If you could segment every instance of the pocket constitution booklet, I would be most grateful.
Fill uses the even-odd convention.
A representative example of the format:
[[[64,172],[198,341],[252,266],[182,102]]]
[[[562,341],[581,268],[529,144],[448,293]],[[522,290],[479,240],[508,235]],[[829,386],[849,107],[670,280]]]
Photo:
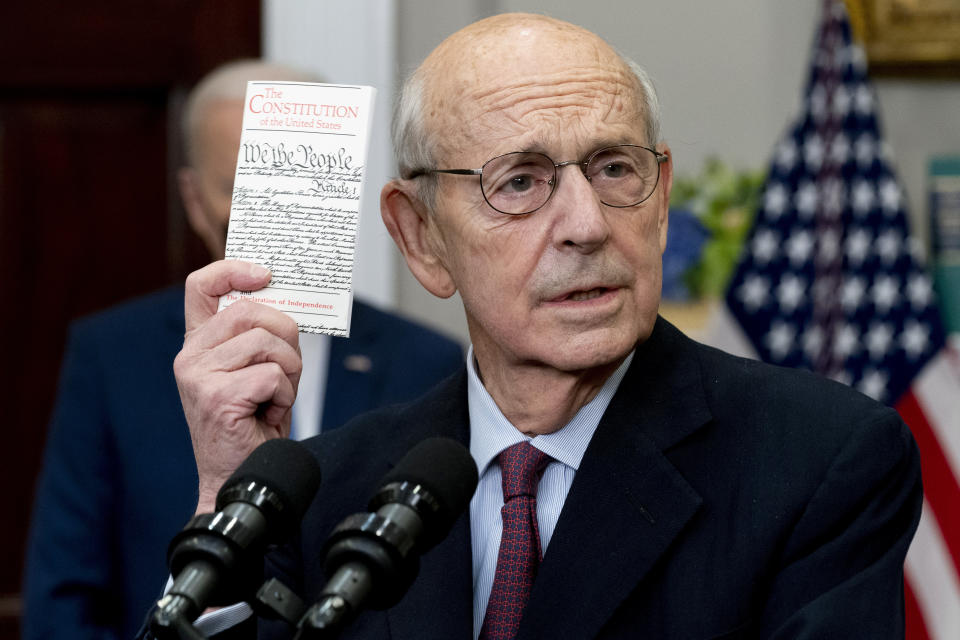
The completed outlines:
[[[220,310],[241,299],[266,304],[292,315],[302,332],[348,337],[352,304],[352,274],[375,90],[371,87],[309,83],[256,81],[248,83],[226,246],[226,258],[251,261],[272,270],[272,280],[266,288],[253,292],[233,291],[220,297]]]

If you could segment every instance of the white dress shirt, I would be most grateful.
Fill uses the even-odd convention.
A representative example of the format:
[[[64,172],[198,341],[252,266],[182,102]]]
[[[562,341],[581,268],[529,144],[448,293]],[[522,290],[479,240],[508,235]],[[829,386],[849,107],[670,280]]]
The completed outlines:
[[[567,424],[556,432],[531,438],[523,434],[506,419],[481,382],[474,366],[472,345],[468,352],[468,404],[470,424],[470,450],[480,472],[479,485],[470,503],[473,579],[473,638],[478,638],[493,584],[502,532],[501,510],[503,503],[500,466],[495,461],[500,452],[517,443],[526,440],[553,459],[546,468],[538,486],[537,500],[537,516],[542,548],[545,555],[566,497],[587,447],[599,423],[633,358],[632,352],[606,382],[594,398],[579,410]]]
[[[292,409],[293,414],[291,432],[291,439],[302,440],[320,433],[329,363],[330,345],[331,337],[324,334],[301,333],[299,337],[302,360],[302,370],[298,390],[309,390],[309,392],[298,393]]]

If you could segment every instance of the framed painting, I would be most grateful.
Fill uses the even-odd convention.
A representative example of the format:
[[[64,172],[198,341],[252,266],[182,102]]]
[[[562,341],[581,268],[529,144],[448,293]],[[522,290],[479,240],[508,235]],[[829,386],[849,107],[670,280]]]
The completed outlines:
[[[880,74],[960,77],[960,0],[845,0],[855,35],[864,46],[872,73]]]

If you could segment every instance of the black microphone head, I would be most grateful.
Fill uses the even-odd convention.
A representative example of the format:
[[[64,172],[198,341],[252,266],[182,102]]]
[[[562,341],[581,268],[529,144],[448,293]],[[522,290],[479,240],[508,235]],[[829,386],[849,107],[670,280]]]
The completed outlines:
[[[297,527],[311,503],[320,485],[321,473],[318,461],[301,443],[290,439],[277,438],[268,440],[257,447],[241,464],[226,482],[218,493],[216,503],[217,512],[222,510],[226,504],[233,502],[249,502],[270,512],[270,526],[277,536],[285,535]]]
[[[427,509],[417,509],[424,521],[422,549],[428,549],[444,538],[459,516],[469,504],[478,482],[478,473],[476,465],[468,449],[453,439],[433,436],[422,441],[412,448],[382,480],[381,485],[384,489],[371,500],[370,509],[374,510],[396,498],[396,492],[387,489],[399,484],[418,485],[428,494],[431,507]]]

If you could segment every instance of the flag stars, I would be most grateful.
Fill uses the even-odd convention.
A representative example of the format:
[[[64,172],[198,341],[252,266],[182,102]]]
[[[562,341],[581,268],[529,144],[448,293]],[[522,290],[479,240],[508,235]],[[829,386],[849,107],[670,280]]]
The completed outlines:
[[[830,377],[834,380],[842,384],[849,385],[853,382],[853,376],[849,370],[844,369],[833,373]]]
[[[873,323],[865,336],[866,347],[873,360],[881,360],[889,351],[894,339],[894,333],[893,329],[889,323]]]
[[[929,331],[926,326],[915,320],[908,320],[905,324],[904,330],[900,337],[900,343],[907,355],[912,360],[916,360],[925,352],[928,347],[929,341]]]
[[[804,160],[809,170],[814,171],[819,170],[825,155],[825,150],[824,143],[818,135],[814,134],[805,139],[804,146]]]
[[[755,312],[764,306],[767,302],[768,294],[770,290],[770,284],[767,279],[761,276],[753,275],[747,278],[738,290],[738,294],[745,307],[751,313]]]
[[[774,163],[783,171],[788,171],[794,167],[796,163],[798,154],[797,148],[792,138],[785,138],[776,146]]]
[[[818,35],[801,116],[773,148],[769,177],[759,199],[762,211],[754,224],[737,277],[727,288],[731,310],[749,333],[764,358],[782,365],[805,366],[853,387],[882,402],[895,401],[941,344],[941,329],[936,317],[937,296],[930,277],[922,270],[928,247],[912,237],[906,215],[908,195],[896,176],[891,146],[883,139],[878,120],[879,96],[867,78],[865,50],[851,43],[842,3],[832,0],[825,5],[825,25]]]
[[[888,275],[879,275],[875,281],[871,290],[871,294],[875,308],[879,312],[885,314],[889,312],[896,304],[899,298],[898,284],[896,278]]]
[[[883,211],[887,214],[894,214],[900,209],[902,200],[902,193],[895,181],[891,179],[887,179],[882,182],[879,189],[879,195]]]
[[[780,321],[775,321],[765,338],[765,343],[771,355],[774,360],[781,361],[787,357],[792,350],[796,332],[794,328],[791,324]]]
[[[796,310],[803,302],[805,298],[806,284],[805,280],[796,276],[788,273],[781,281],[777,288],[777,298],[782,312],[789,314]]]
[[[870,233],[861,228],[858,228],[847,237],[845,250],[848,261],[854,266],[858,266],[863,263],[870,250],[872,239]]]
[[[788,240],[786,246],[786,252],[792,265],[796,267],[803,265],[810,257],[813,251],[815,244],[813,234],[809,231],[804,230],[793,233]]]
[[[779,237],[777,233],[770,229],[766,228],[759,231],[754,237],[752,241],[752,250],[754,259],[758,264],[763,265],[767,264],[776,256],[779,249]]]
[[[883,400],[887,392],[888,376],[880,371],[872,368],[865,371],[864,376],[856,386],[860,391],[876,400]]]
[[[845,359],[854,354],[859,350],[859,334],[855,326],[847,323],[842,323],[837,328],[834,336],[833,349],[834,354],[840,359]]]
[[[907,285],[907,296],[912,306],[917,310],[921,310],[929,306],[932,301],[933,295],[932,285],[930,280],[924,273],[914,273],[909,277]]]
[[[873,107],[873,95],[868,85],[861,82],[856,88],[854,96],[854,107],[857,112],[862,115],[867,115],[871,114]]]
[[[808,359],[813,360],[820,354],[823,348],[825,338],[824,333],[820,326],[812,323],[808,327],[804,332],[802,338],[803,350]]]
[[[851,151],[851,146],[848,138],[842,132],[834,137],[830,145],[830,159],[833,164],[838,165],[844,165],[849,159]]]
[[[859,307],[866,292],[866,285],[864,279],[858,276],[854,276],[847,279],[842,286],[840,298],[841,304],[845,311],[852,314]]]
[[[773,220],[777,219],[784,213],[789,201],[789,197],[786,189],[781,183],[775,182],[768,186],[764,195],[764,208],[767,212],[769,218]]]
[[[810,181],[805,181],[798,189],[795,198],[795,205],[802,218],[810,220],[815,214],[818,202],[818,190],[815,184]]]
[[[875,139],[870,133],[864,133],[859,136],[854,144],[854,154],[857,164],[862,168],[868,168],[874,161],[877,154]]]
[[[852,206],[855,213],[860,217],[866,216],[874,206],[875,199],[875,194],[873,186],[867,180],[860,180],[853,186],[852,202]]]
[[[841,118],[847,115],[850,110],[852,98],[850,93],[845,85],[839,85],[834,92],[832,104],[834,115]]]
[[[852,68],[855,72],[862,73],[867,70],[867,63],[866,56],[863,50],[859,45],[851,44],[846,47],[848,61]]]
[[[907,251],[914,261],[919,264],[923,264],[926,260],[926,255],[925,248],[918,238],[909,235],[907,242]]]
[[[876,242],[876,252],[885,266],[889,266],[893,265],[901,253],[902,239],[900,233],[894,229],[888,229],[879,235]]]

